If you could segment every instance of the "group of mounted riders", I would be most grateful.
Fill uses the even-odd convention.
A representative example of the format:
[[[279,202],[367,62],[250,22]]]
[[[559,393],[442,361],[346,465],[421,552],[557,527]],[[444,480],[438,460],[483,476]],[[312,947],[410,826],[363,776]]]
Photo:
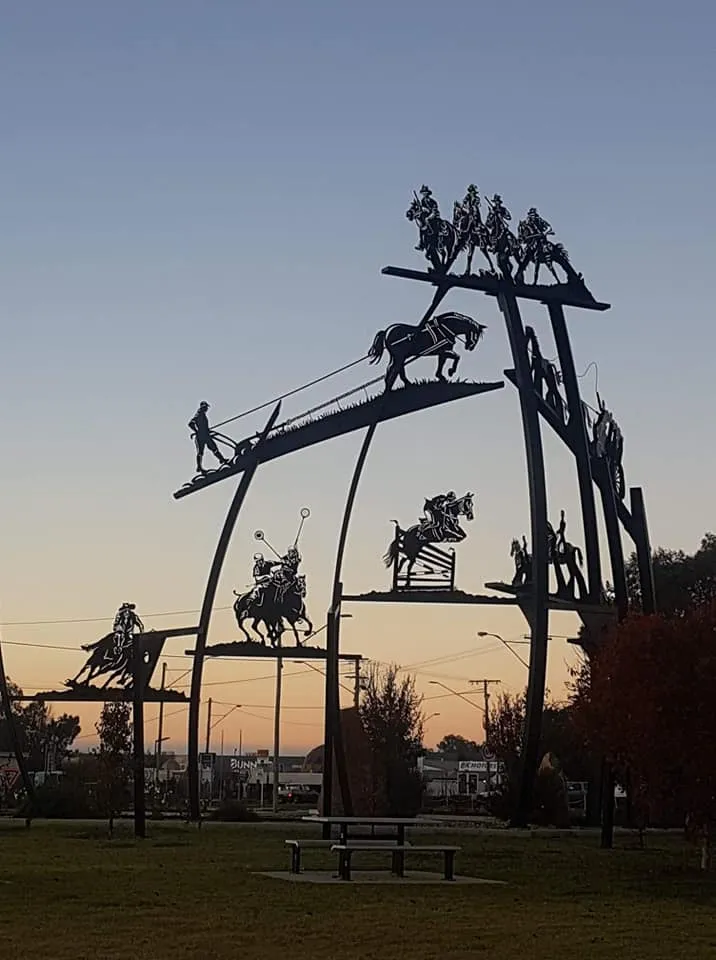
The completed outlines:
[[[568,254],[563,245],[552,240],[554,232],[550,224],[540,216],[536,208],[530,208],[524,220],[519,222],[516,236],[509,226],[512,217],[499,194],[494,194],[492,199],[484,198],[489,208],[483,221],[481,209],[481,197],[476,185],[470,183],[463,200],[454,202],[452,222],[441,218],[439,207],[429,187],[423,185],[406,213],[406,217],[417,224],[419,231],[419,242],[416,249],[424,253],[437,271],[448,269],[460,253],[467,252],[466,275],[470,275],[475,252],[479,249],[490,265],[486,275],[498,277],[498,267],[502,277],[523,283],[525,271],[530,264],[534,265],[534,283],[537,283],[540,267],[544,264],[556,281],[560,280],[554,268],[555,263],[565,271],[568,282],[583,283],[582,278],[571,265]],[[513,277],[513,260],[516,264],[516,271]]]

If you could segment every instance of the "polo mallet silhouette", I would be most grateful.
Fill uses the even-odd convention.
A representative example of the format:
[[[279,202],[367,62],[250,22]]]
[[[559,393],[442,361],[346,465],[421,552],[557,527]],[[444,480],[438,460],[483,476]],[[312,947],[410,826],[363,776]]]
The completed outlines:
[[[300,514],[301,519],[298,530],[293,546],[297,547],[299,540],[305,521],[310,515],[310,509],[306,507],[301,509]]]
[[[254,538],[259,541],[265,543],[268,548],[273,552],[275,556],[281,559],[281,556],[275,549],[267,540],[264,533],[260,528],[254,532]]]

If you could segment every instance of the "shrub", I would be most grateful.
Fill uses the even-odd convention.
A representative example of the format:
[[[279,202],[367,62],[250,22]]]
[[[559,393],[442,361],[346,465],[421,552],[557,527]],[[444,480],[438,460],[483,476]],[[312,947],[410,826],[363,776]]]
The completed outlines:
[[[254,822],[260,819],[254,810],[249,808],[243,802],[232,800],[221,802],[221,805],[209,813],[208,819],[213,821],[234,822]]]

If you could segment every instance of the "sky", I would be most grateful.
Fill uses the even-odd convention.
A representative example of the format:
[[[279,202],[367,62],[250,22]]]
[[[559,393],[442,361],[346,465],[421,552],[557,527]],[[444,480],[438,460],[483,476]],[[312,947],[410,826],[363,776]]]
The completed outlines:
[[[0,607],[7,670],[28,691],[56,688],[82,666],[80,646],[107,632],[118,604],[131,600],[152,627],[193,623],[233,482],[227,481],[177,503],[170,494],[193,474],[193,449],[186,424],[202,398],[216,420],[232,416],[364,355],[376,332],[394,322],[417,322],[432,293],[422,285],[379,275],[386,264],[420,268],[414,228],[403,217],[413,191],[427,182],[446,212],[472,181],[486,194],[500,192],[516,220],[533,204],[548,219],[597,298],[613,304],[607,314],[567,311],[584,397],[593,404],[596,384],[624,432],[627,484],[643,486],[653,543],[692,551],[713,523],[713,311],[710,285],[715,244],[714,8],[707,1],[579,4],[558,0],[511,4],[368,2],[362,4],[157,0],[153,3],[36,2],[0,5],[0,104],[4,136],[0,247],[0,381],[5,457],[0,515]],[[524,452],[515,390],[506,388],[379,426],[361,486],[344,569],[347,591],[388,588],[381,560],[396,518],[405,526],[417,520],[425,496],[451,489],[476,493],[477,514],[457,558],[457,585],[469,590],[512,575],[509,540],[529,531]],[[497,690],[522,690],[527,671],[500,642],[475,636],[480,629],[519,640],[526,626],[515,610],[360,605],[343,624],[343,650],[411,667],[426,703],[428,744],[450,731],[480,737],[482,714],[434,681],[464,692],[470,679],[500,679]],[[318,624],[325,618],[341,512],[361,437],[357,433],[262,466],[247,499],[221,581],[210,641],[233,639],[232,591],[250,583],[255,528],[283,547],[293,540],[301,506],[312,509],[301,540],[310,614]],[[216,699],[216,717],[241,703],[215,730],[228,749],[269,747],[272,735],[273,669],[251,661],[215,661],[206,666],[204,696]],[[307,666],[286,665],[282,727],[283,748],[300,751],[321,742],[322,676]],[[510,363],[504,325],[492,299],[460,290],[444,302],[489,326],[483,344],[461,360],[464,377],[495,381]],[[553,437],[545,433],[550,513],[567,510],[569,540],[582,545],[575,468]],[[548,684],[559,697],[575,650],[563,639],[577,630],[573,616],[552,615]],[[281,415],[293,416],[377,375],[362,365],[285,402]],[[184,751],[186,709],[168,707],[166,750]],[[166,645],[170,681],[189,668],[186,639]],[[526,307],[548,357],[555,355],[543,311]],[[83,744],[92,745],[95,709],[82,708]],[[263,424],[259,413],[235,425],[248,435]],[[146,738],[157,736],[150,707]]]

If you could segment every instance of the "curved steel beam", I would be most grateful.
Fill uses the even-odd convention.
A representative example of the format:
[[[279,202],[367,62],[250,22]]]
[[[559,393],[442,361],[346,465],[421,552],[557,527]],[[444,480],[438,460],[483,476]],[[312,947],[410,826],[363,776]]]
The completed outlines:
[[[505,320],[512,354],[519,396],[527,465],[531,524],[532,568],[532,589],[529,606],[525,605],[525,610],[531,629],[530,668],[527,695],[526,716],[518,799],[511,823],[518,826],[527,824],[530,813],[533,786],[539,762],[539,748],[546,679],[549,610],[548,603],[547,506],[544,459],[538,405],[531,376],[524,329],[516,297],[512,292],[501,292],[498,297],[499,306]]]
[[[646,512],[642,488],[633,486],[630,490],[631,511],[635,522],[635,545],[637,554],[642,601],[642,609],[644,613],[649,614],[657,612],[658,608],[658,599],[655,588],[653,563]]]
[[[0,703],[9,734],[12,747],[18,766],[23,784],[29,800],[31,811],[34,805],[35,792],[22,749],[22,743],[15,716],[12,711],[12,702],[10,698],[9,687],[4,665],[1,639],[0,642]],[[27,817],[28,824],[31,817]]]
[[[219,580],[225,558],[240,510],[251,482],[259,464],[259,457],[255,456],[251,465],[243,474],[228,511],[219,539],[210,570],[200,613],[192,673],[188,731],[188,761],[190,816],[192,820],[200,820],[199,745],[199,718],[203,664],[209,626]],[[278,402],[252,450],[257,453],[278,418],[281,406]]]
[[[590,454],[585,426],[581,396],[562,304],[550,303],[548,307],[564,385],[569,413],[568,429],[571,435],[571,447],[575,456],[580,496],[590,602],[599,603],[602,589],[599,541]],[[615,582],[618,575],[614,574]]]
[[[342,568],[349,527],[358,486],[377,426],[375,421],[367,430],[356,463],[347,496],[338,542],[332,589],[331,605],[328,616],[327,635],[327,649],[324,724],[325,728],[322,796],[322,812],[324,816],[331,816],[333,781],[333,762],[335,753],[337,771],[346,815],[352,813],[352,800],[347,772],[340,720],[339,677],[340,631],[340,612],[342,593]]]

